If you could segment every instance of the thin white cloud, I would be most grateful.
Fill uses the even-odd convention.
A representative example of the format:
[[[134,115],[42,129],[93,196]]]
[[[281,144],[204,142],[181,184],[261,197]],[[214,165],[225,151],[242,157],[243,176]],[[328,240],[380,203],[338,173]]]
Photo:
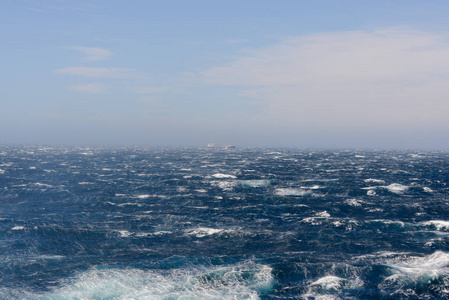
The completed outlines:
[[[112,56],[112,52],[108,50],[103,48],[85,47],[78,46],[74,46],[72,47],[68,47],[68,49],[70,49],[78,51],[84,54],[85,55],[84,59],[87,61],[98,61],[107,59]]]
[[[101,84],[97,84],[93,83],[95,84],[89,84],[81,85],[71,86],[67,89],[79,92],[95,94],[102,94],[106,92],[105,86]]]
[[[75,75],[88,77],[111,78],[134,78],[143,76],[138,70],[126,68],[101,68],[79,67],[70,67],[66,68],[60,69],[55,70],[55,72],[63,74]]]
[[[406,124],[410,125],[425,124],[449,124],[444,112],[449,111],[449,88],[447,84],[449,77],[449,42],[447,37],[425,32],[395,29],[370,32],[359,31],[318,34],[288,39],[270,47],[247,51],[238,59],[228,64],[204,71],[201,75],[204,81],[211,84],[240,87],[240,95],[258,100],[266,106],[265,117],[270,118],[275,117],[285,125],[288,121],[291,125],[342,126],[376,126]]]

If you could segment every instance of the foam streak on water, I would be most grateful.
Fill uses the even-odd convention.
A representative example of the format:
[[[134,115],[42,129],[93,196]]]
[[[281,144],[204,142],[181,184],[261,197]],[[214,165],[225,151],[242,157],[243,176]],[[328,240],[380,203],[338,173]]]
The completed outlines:
[[[121,149],[89,148],[10,147],[2,146],[0,150],[0,299],[445,299],[449,298],[449,152],[371,151],[317,151],[274,149],[175,149],[125,148]]]

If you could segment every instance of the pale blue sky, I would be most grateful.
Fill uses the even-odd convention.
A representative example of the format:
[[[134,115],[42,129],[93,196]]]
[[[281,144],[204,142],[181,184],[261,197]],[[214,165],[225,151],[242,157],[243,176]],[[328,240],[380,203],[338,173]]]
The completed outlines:
[[[126,1],[2,0],[0,12],[0,143],[43,144],[202,146],[213,140],[216,144],[234,144],[241,146],[403,148],[449,148],[449,1],[383,1],[379,0],[249,1]]]

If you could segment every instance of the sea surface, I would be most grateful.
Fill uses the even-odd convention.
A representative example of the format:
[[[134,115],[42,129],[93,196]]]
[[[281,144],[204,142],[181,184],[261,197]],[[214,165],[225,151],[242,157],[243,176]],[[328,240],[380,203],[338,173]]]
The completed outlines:
[[[263,149],[124,148],[0,146],[0,299],[449,299],[449,152]]]

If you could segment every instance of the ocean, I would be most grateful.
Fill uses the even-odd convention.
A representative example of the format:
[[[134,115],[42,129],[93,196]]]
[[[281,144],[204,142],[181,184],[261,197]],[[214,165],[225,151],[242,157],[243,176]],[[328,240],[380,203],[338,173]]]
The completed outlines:
[[[15,146],[0,146],[0,299],[449,299],[449,153],[434,151],[387,151],[262,149],[130,148]]]

